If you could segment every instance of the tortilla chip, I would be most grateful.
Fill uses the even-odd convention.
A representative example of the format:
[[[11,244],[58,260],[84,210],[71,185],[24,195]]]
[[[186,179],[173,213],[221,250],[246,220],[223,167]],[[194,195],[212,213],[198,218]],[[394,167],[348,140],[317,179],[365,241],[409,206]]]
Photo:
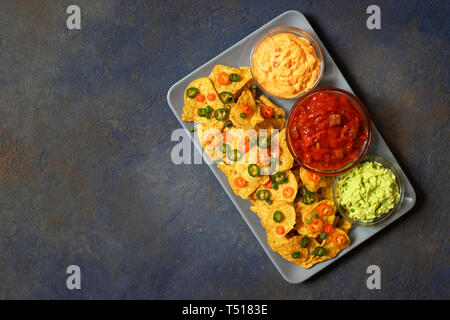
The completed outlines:
[[[272,188],[272,187],[268,189],[264,186],[260,186],[257,190],[256,192],[260,190],[266,189],[270,191],[270,195],[269,199],[272,201],[278,201],[293,202],[297,193],[298,186],[294,174],[289,170],[285,172],[284,172],[288,181],[285,183],[279,184],[277,189]],[[284,197],[283,192],[287,187],[291,187],[294,191],[291,197],[287,198]],[[267,201],[258,200],[255,193],[252,197],[256,201],[261,203],[265,203]],[[273,182],[272,185],[273,187]]]
[[[316,192],[321,188],[325,187],[331,184],[332,182],[333,177],[321,176],[320,180],[316,183],[309,180],[307,176],[308,172],[307,170],[302,167],[300,167],[300,177],[303,183],[307,188],[308,190],[312,192]]]
[[[288,170],[292,168],[294,163],[294,159],[289,150],[287,146],[285,134],[285,129],[282,129],[278,134],[279,146],[279,162],[278,171],[284,171]]]
[[[274,202],[270,205],[261,203],[249,208],[258,215],[261,219],[261,223],[264,228],[266,228],[269,245],[274,246],[274,247],[286,241],[285,236],[294,228],[296,216],[294,207],[290,203],[282,202]],[[282,213],[283,219],[279,222],[274,221],[274,213],[278,211]],[[276,228],[280,226],[284,227],[284,233],[280,234],[276,233]]]
[[[323,227],[322,230],[313,233],[309,228],[308,221],[314,219],[314,215],[318,215],[318,219],[322,220],[322,226],[328,225],[326,224],[334,225],[336,218],[335,212],[336,214],[336,208],[333,201],[327,200],[322,200],[322,201],[309,205],[308,207],[304,207],[301,212],[303,224],[303,226],[300,231],[300,233],[308,235],[314,237],[320,235],[323,231]],[[327,204],[333,209],[327,216],[322,216],[318,213],[317,208],[323,203]]]
[[[308,248],[301,248],[300,244],[302,236],[298,235],[288,239],[284,242],[272,243],[271,248],[285,259],[294,263],[300,265],[307,263],[311,259]],[[298,256],[293,255],[294,253]]]
[[[324,199],[331,200],[333,200],[333,187],[332,183],[331,183],[330,184],[324,187],[319,190],[321,195]],[[326,179],[329,180],[330,182],[333,181],[330,179]]]
[[[256,99],[256,88],[252,89],[251,88],[251,87],[256,85],[256,81],[253,79],[252,79],[244,86],[243,91],[245,88],[249,89],[254,99],[255,97]]]
[[[336,224],[336,228],[340,228],[338,229],[342,230],[347,233],[351,229],[352,225],[350,222],[345,219],[341,217],[340,217]]]
[[[234,192],[239,196],[244,199],[249,198],[252,193],[261,185],[267,182],[269,178],[266,176],[255,177],[251,177],[248,172],[248,165],[240,164],[225,164],[221,163],[217,166],[226,175],[231,186]],[[237,187],[234,182],[237,177],[241,177],[247,181],[246,186],[242,187]]]
[[[215,65],[211,73],[208,77],[211,81],[213,83],[214,87],[218,93],[225,92],[223,91],[232,93],[235,97],[236,100],[240,95],[244,87],[252,78],[251,72],[249,67],[243,67],[237,68],[228,66],[220,65]],[[240,78],[240,80],[236,82],[230,82],[225,85],[221,85],[218,80],[219,74],[224,72],[229,75],[233,73],[238,74]]]
[[[230,118],[234,125],[237,127],[245,129],[255,128],[257,124],[263,122],[264,119],[257,110],[255,102],[249,90],[245,89],[236,104],[231,108],[230,113]],[[244,118],[240,117],[242,112],[241,107],[243,104],[247,104],[251,108],[252,112]]]
[[[284,129],[286,125],[285,112],[283,108],[279,107],[272,102],[266,97],[262,94],[255,102],[260,112],[265,106],[269,106],[273,108],[274,112],[271,118],[265,119],[262,123],[258,124],[258,128],[275,128],[280,130]],[[278,116],[281,115],[281,118]]]
[[[224,139],[226,145],[229,150],[239,150],[241,156],[241,160],[236,163],[251,165],[250,164],[257,164],[257,155],[256,146],[257,132],[253,129],[248,129],[236,128],[234,127],[227,130]],[[226,163],[231,164],[234,162],[232,158],[227,157],[225,161]]]
[[[197,136],[201,144],[204,151],[208,156],[211,161],[223,160],[226,155],[222,150],[223,140],[224,140],[222,131],[216,128],[210,127],[212,128],[206,126],[202,124],[196,125]]]
[[[314,255],[314,257],[311,262],[311,263],[315,264],[335,257],[336,256],[343,250],[349,246],[351,241],[350,240],[348,236],[344,231],[337,228],[336,227],[334,231],[331,235],[327,235],[327,237],[322,243],[317,245],[323,247],[326,251],[326,255],[319,257],[321,256]],[[342,234],[346,237],[346,242],[341,246],[336,246],[331,240],[332,236],[337,233]]]
[[[181,118],[184,121],[193,121],[205,124],[207,127],[214,128],[221,130],[228,119],[228,115],[224,120],[219,120],[215,119],[214,115],[214,111],[221,108],[225,108],[225,106],[220,100],[210,80],[206,77],[195,80],[188,85],[185,92],[184,99],[185,104]],[[197,88],[199,92],[205,96],[205,100],[203,102],[199,102],[194,98],[190,98],[186,95],[186,91],[192,87]],[[209,105],[212,109],[209,118],[201,117],[198,113],[201,108],[204,108]],[[211,101],[206,98],[210,93],[215,95],[215,100]]]

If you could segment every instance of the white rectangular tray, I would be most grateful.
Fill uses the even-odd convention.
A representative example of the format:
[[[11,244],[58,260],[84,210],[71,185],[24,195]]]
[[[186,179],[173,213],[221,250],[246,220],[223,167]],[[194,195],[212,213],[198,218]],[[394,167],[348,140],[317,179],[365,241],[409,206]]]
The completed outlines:
[[[344,250],[335,258],[319,263],[309,269],[304,269],[284,259],[272,250],[267,243],[265,230],[261,225],[259,218],[249,209],[251,201],[242,199],[234,194],[225,175],[219,170],[215,164],[210,164],[209,166],[248,225],[269,257],[285,280],[291,283],[301,283],[341,257],[409,211],[415,205],[416,197],[414,189],[390,150],[373,124],[373,138],[369,154],[378,155],[385,158],[393,163],[403,176],[405,191],[404,200],[401,208],[387,223],[373,228],[364,228],[353,226],[349,234],[352,242],[350,246]],[[208,62],[195,70],[173,85],[169,90],[167,96],[169,106],[185,130],[189,133],[189,127],[192,127],[192,123],[186,123],[181,121],[184,103],[184,92],[188,84],[195,79],[208,76],[216,64],[235,66],[249,66],[250,54],[252,48],[256,41],[266,32],[275,27],[282,26],[293,26],[304,30],[313,36],[320,46],[323,52],[325,61],[325,69],[323,77],[318,87],[337,87],[353,93],[347,82],[330,55],[305,17],[298,11],[287,11],[272,20]],[[295,100],[282,100],[272,99],[288,113],[294,104]],[[196,139],[192,139],[199,153],[202,149]]]

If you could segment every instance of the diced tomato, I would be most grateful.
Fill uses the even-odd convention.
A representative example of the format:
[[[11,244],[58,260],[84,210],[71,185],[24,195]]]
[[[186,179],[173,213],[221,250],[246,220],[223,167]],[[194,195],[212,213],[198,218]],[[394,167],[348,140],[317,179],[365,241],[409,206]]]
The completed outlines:
[[[229,74],[225,72],[221,72],[218,76],[218,81],[220,85],[226,85],[230,83]]]
[[[284,226],[280,225],[275,228],[275,232],[280,235],[283,235],[285,233],[285,229]]]
[[[317,208],[317,212],[322,216],[327,216],[331,214],[332,212],[332,207],[325,203],[321,203]]]
[[[216,95],[212,93],[210,93],[207,95],[207,99],[210,101],[214,101],[216,99]]]
[[[335,159],[342,159],[344,156],[344,150],[342,149],[335,149],[334,151],[333,149]]]
[[[355,139],[356,139],[357,136],[359,131],[359,124],[355,122],[355,123],[352,124],[348,133],[350,137],[350,138]]]
[[[309,224],[308,225],[309,230],[314,233],[319,232],[322,230],[323,222],[319,219],[317,219],[313,218],[312,220],[311,218],[311,223]]]
[[[336,233],[332,235],[331,239],[332,243],[336,245],[337,246],[341,246],[345,244],[347,240],[346,236],[340,233]]]
[[[306,134],[302,135],[302,139],[305,146],[308,147],[314,145],[314,138],[312,136],[304,135]]]
[[[330,117],[330,124],[329,122],[330,127],[336,126],[340,126],[341,124],[341,115],[339,114],[332,114]]]
[[[326,234],[332,234],[334,231],[334,227],[330,224],[326,224],[323,229]]]
[[[287,199],[291,198],[294,194],[294,189],[291,187],[287,187],[283,189],[283,197]]]
[[[261,115],[265,118],[269,118],[273,115],[274,109],[272,107],[268,106],[264,106],[262,110],[261,111]]]
[[[245,103],[240,106],[240,110],[247,115],[251,115],[252,111],[251,107],[247,104]]]
[[[195,95],[195,100],[198,102],[203,102],[205,100],[205,96],[203,94],[199,93],[197,93],[196,97]]]
[[[239,188],[241,188],[247,186],[248,182],[242,177],[238,177],[234,179],[234,185]]]
[[[290,133],[291,131],[291,135],[293,139],[299,139],[300,137],[300,135],[298,131],[296,126],[295,126],[291,129]]]

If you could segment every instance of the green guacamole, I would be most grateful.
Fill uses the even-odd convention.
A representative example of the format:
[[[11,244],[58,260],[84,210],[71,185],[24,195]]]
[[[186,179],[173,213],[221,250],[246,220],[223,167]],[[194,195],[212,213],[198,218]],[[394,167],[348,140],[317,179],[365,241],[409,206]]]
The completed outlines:
[[[371,161],[367,161],[360,164],[356,167],[340,176],[337,185],[337,196],[339,204],[348,212],[349,217],[355,220],[359,220],[365,223],[373,221],[376,218],[386,213],[395,206],[400,196],[398,187],[395,176],[392,171],[386,168],[380,163]]]

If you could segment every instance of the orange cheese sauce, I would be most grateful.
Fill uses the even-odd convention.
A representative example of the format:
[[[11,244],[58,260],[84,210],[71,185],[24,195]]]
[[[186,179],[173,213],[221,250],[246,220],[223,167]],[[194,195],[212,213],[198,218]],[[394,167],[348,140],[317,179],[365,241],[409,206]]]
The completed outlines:
[[[269,93],[275,96],[285,98],[293,97],[313,87],[318,76],[320,68],[320,62],[313,47],[308,40],[287,32],[275,34],[263,40],[253,54],[253,69],[254,77],[263,88]]]

